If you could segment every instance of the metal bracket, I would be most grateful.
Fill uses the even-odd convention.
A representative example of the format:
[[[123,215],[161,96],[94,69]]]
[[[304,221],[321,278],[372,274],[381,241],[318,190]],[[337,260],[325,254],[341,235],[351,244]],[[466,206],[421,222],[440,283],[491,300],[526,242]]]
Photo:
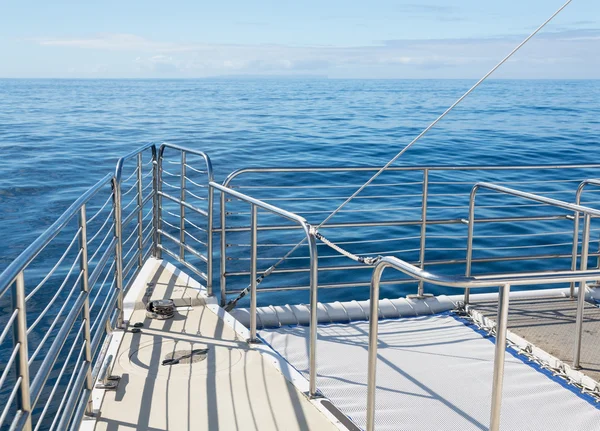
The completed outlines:
[[[97,383],[95,387],[98,389],[113,390],[117,388],[121,378],[121,376],[114,376],[112,375],[107,377],[103,380]]]

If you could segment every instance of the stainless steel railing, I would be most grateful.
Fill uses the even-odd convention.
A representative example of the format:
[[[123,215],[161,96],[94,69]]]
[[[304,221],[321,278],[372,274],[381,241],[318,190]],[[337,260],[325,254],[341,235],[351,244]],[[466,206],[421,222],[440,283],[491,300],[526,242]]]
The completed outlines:
[[[151,215],[155,184],[156,148],[149,144],[119,159],[114,175],[108,175],[82,194],[63,214],[0,274],[0,306],[7,298],[7,292],[11,291],[10,314],[0,316],[0,409],[0,427],[10,423],[10,429],[61,430],[76,430],[84,414],[92,414],[89,402],[93,382],[98,371],[92,363],[101,363],[106,335],[122,325],[122,302],[123,294],[151,252],[153,232]],[[14,334],[12,348],[5,345],[10,331]]]
[[[257,275],[258,212],[259,208],[265,211],[291,221],[300,226],[305,234],[310,255],[310,330],[309,353],[309,396],[313,397],[317,395],[316,380],[316,359],[318,284],[318,253],[314,234],[310,231],[310,227],[304,218],[231,189],[211,181],[210,186],[221,192],[222,226],[225,226],[223,219],[223,213],[225,197],[229,196],[250,205],[251,218],[250,243],[251,252],[250,269],[250,342],[256,342],[257,324],[257,286],[259,279]],[[223,254],[222,255],[221,265],[224,265]],[[222,242],[224,237],[222,234]],[[224,249],[222,244],[221,249]]]
[[[157,188],[155,208],[157,224],[155,228],[156,257],[160,258],[163,252],[197,275],[206,285],[207,293],[210,297],[213,293],[213,214],[214,188],[208,185],[213,181],[213,171],[210,159],[205,153],[175,145],[165,143],[159,147],[156,180]],[[198,169],[198,164],[202,165],[204,169]],[[163,243],[166,239],[168,244]],[[175,246],[174,250],[170,245]]]
[[[590,222],[592,216],[600,217],[600,211],[590,208],[488,183],[478,183],[472,189],[470,202],[469,221],[468,250],[472,251],[475,199],[478,190],[485,189],[575,212],[575,219],[578,219],[578,214],[584,214],[582,253],[580,271],[573,270],[563,271],[547,271],[524,273],[471,276],[468,265],[466,276],[449,276],[432,273],[395,257],[383,257],[374,269],[371,280],[370,305],[370,315],[367,416],[367,430],[374,431],[378,325],[380,282],[385,268],[390,267],[420,281],[448,287],[465,289],[465,302],[468,302],[468,293],[471,288],[500,286],[494,364],[490,421],[490,430],[499,431],[508,314],[510,285],[534,285],[573,282],[580,282],[579,286],[573,366],[579,368],[586,281],[597,279],[600,274],[600,269],[589,271],[587,268]],[[469,265],[469,252],[467,257]]]
[[[468,221],[465,217],[469,210],[471,186],[479,179],[532,191],[539,195],[572,202],[577,185],[584,179],[594,175],[598,165],[534,166],[463,166],[393,167],[321,230],[326,236],[354,253],[364,255],[396,255],[421,268],[437,268],[445,273],[464,272],[467,260]],[[573,258],[578,259],[577,249],[572,251],[573,216],[560,211],[544,211],[544,203],[492,202],[478,205],[476,244],[471,251],[471,265],[476,265],[478,270],[507,271],[511,261],[527,261],[540,267],[567,267]],[[313,225],[318,224],[329,212],[328,204],[333,207],[377,168],[342,167],[338,168],[252,168],[235,171],[224,181],[224,185],[300,215]],[[222,250],[220,270],[221,302],[226,303],[226,295],[239,294],[249,274],[248,210],[221,197],[221,225],[214,230],[221,234]],[[324,244],[316,244],[321,248],[319,269],[321,286],[327,298],[337,299],[334,292],[327,289],[369,286],[369,271],[363,265],[346,263],[337,253],[328,252]],[[257,229],[262,235],[257,247],[261,250],[260,267],[267,268],[298,242],[298,226],[282,223],[275,218],[263,217]],[[258,293],[308,290],[308,283],[291,282],[309,271],[309,256],[305,247],[291,257],[287,265],[278,267],[261,287]],[[385,278],[382,284],[399,286],[402,293],[415,293],[421,296],[425,293],[424,283],[404,276]],[[499,226],[512,223],[519,228],[508,232]],[[479,194],[491,199],[495,192]],[[433,285],[430,293],[440,293]],[[531,233],[523,232],[522,227],[529,229]],[[590,256],[600,256],[596,250]],[[366,295],[359,290],[356,295]]]

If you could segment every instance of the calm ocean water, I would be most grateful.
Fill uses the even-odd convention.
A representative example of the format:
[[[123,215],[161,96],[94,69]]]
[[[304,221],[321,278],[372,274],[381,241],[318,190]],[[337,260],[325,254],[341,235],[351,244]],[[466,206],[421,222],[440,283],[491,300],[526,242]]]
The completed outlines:
[[[210,80],[0,80],[0,143],[2,150],[0,169],[0,271],[58,217],[79,194],[106,173],[113,170],[118,157],[148,141],[168,141],[202,150],[210,154],[219,182],[235,168],[251,166],[302,166],[383,165],[469,87],[474,82],[457,80],[253,80],[214,79]],[[404,164],[514,164],[597,163],[600,140],[600,81],[532,81],[492,80],[483,85],[398,162]]]

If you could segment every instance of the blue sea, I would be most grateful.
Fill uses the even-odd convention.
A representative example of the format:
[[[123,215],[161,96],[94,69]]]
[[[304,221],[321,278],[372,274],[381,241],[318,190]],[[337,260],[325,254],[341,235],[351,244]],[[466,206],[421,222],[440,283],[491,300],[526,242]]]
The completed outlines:
[[[58,217],[79,194],[106,173],[113,170],[118,157],[144,143],[167,141],[204,151],[211,156],[218,181],[237,168],[251,166],[348,166],[383,165],[475,82],[466,80],[212,79],[192,80],[19,80],[5,79],[0,82],[0,271]],[[600,145],[600,81],[510,80],[490,80],[480,87],[399,160],[397,164],[520,164],[595,163]]]

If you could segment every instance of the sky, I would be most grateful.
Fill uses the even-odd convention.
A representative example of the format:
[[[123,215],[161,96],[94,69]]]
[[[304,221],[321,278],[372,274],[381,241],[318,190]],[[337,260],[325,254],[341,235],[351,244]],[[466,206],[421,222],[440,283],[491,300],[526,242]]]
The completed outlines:
[[[253,77],[266,76],[386,79],[423,78],[479,78],[563,4],[565,0],[504,0],[499,2],[466,0],[442,1],[345,0],[266,1],[228,0],[211,1],[153,0],[51,1],[29,0],[0,0],[0,78],[197,78],[231,76]],[[600,0],[574,0],[559,15],[493,76],[499,78],[536,79],[600,79]]]

